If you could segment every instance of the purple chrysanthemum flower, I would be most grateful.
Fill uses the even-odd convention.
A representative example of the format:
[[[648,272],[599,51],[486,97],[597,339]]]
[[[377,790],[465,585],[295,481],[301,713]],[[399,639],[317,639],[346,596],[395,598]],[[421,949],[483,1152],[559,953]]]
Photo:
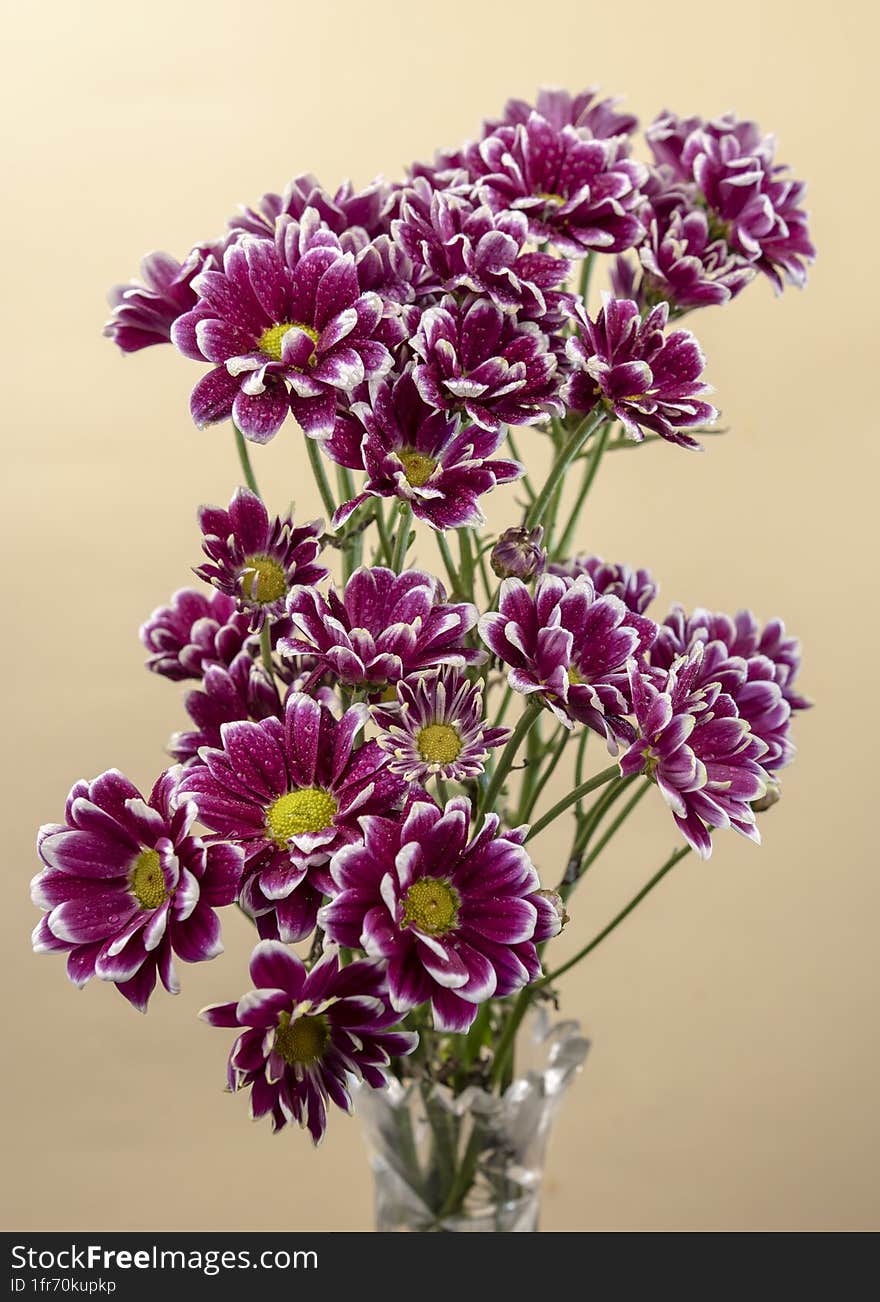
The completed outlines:
[[[506,579],[501,587],[498,611],[485,614],[479,624],[480,636],[493,653],[509,666],[508,682],[514,690],[525,695],[536,694],[568,728],[580,721],[607,738],[611,748],[615,737],[631,740],[632,729],[623,716],[630,712],[626,664],[631,657],[640,657],[653,643],[657,626],[648,618],[630,611],[616,595],[599,596],[588,573],[573,579],[546,574],[537,584],[533,595],[519,579]]]
[[[167,253],[155,252],[144,258],[141,265],[142,283],[133,281],[126,285],[116,285],[109,292],[108,299],[113,309],[111,318],[104,327],[103,333],[117,344],[123,352],[131,353],[153,345],[170,342],[172,326],[179,317],[193,308],[199,298],[192,281],[206,268],[216,266],[220,257],[220,246],[203,245],[194,248],[183,262],[179,263]]]
[[[446,667],[397,683],[396,704],[375,706],[372,714],[380,729],[377,742],[389,755],[389,768],[408,782],[433,777],[460,782],[483,773],[491,748],[502,745],[510,735],[508,728],[487,728],[484,722],[482,682],[471,682],[460,670]]]
[[[784,175],[786,168],[774,162],[775,142],[771,136],[763,136],[754,122],[740,121],[731,114],[707,123],[698,117],[683,120],[666,111],[645,132],[657,162],[669,166],[675,179],[695,185],[708,211],[710,231],[769,277],[779,292],[786,282],[802,286],[806,278],[806,267],[815,257],[803,208],[804,184]]]
[[[540,317],[547,311],[544,291],[558,289],[569,275],[570,263],[547,254],[528,250],[529,224],[524,213],[506,210],[496,214],[470,192],[464,195],[453,190],[436,191],[425,178],[417,178],[402,197],[400,218],[393,223],[394,239],[421,271],[420,293],[472,293],[491,299],[503,312],[525,312],[530,318]]]
[[[597,556],[581,554],[559,563],[553,563],[548,567],[551,573],[564,577],[576,578],[582,574],[588,574],[598,596],[609,594],[620,599],[629,610],[642,615],[657,595],[657,585],[649,571],[642,568],[635,570],[625,564],[608,562]]]
[[[245,720],[259,720],[280,714],[280,704],[277,690],[260,663],[255,661],[248,650],[241,650],[228,667],[221,664],[206,665],[199,689],[188,692],[183,705],[195,726],[194,730],[177,732],[170,739],[168,750],[174,759],[183,764],[188,764],[196,760],[201,749],[206,746],[217,747],[221,745],[221,729],[223,724]]]
[[[404,797],[404,783],[387,769],[387,757],[374,740],[356,747],[357,737],[370,715],[365,704],[352,706],[338,721],[316,701],[302,693],[289,693],[282,718],[227,724],[222,727],[222,749],[202,749],[201,764],[185,771],[180,788],[195,800],[201,821],[216,835],[241,847],[246,861],[240,904],[256,919],[260,934],[299,942],[313,930],[322,895],[332,889],[327,863],[340,847],[360,839],[359,818],[367,813],[386,812]]]
[[[731,827],[758,843],[760,839],[751,803],[764,795],[768,777],[762,765],[767,745],[752,733],[747,720],[740,717],[733,699],[715,682],[701,684],[703,649],[699,644],[686,656],[679,657],[669,669],[660,688],[632,661],[629,667],[632,701],[640,735],[619,761],[623,776],[644,773],[656,782],[684,838],[701,857],[708,858],[712,851],[710,829]]]
[[[340,394],[348,394],[362,381],[383,375],[391,366],[391,354],[376,335],[384,314],[381,297],[361,290],[354,254],[343,251],[336,235],[320,223],[317,211],[308,208],[300,222],[288,217],[279,217],[274,240],[246,236],[225,250],[222,271],[204,271],[193,284],[201,297],[196,307],[174,323],[172,338],[184,355],[216,364],[192,391],[191,410],[196,424],[203,425],[232,417],[246,437],[261,444],[270,440],[282,425],[289,408],[308,435],[319,436],[331,433]]]
[[[535,111],[524,122],[502,126],[466,150],[466,166],[479,193],[495,211],[507,209],[525,212],[533,240],[552,243],[563,255],[582,259],[588,252],[620,252],[636,244],[644,230],[636,212],[646,174],[646,166],[627,157],[626,143],[620,136],[613,139],[586,138],[573,126],[556,127]]]
[[[173,960],[175,954],[188,963],[207,960],[222,952],[219,921],[214,909],[234,902],[243,865],[241,850],[222,842],[208,847],[189,831],[197,814],[193,802],[176,799],[176,774],[170,769],[157,780],[148,802],[120,772],[112,769],[92,781],[78,781],[68,797],[64,824],[49,824],[40,829],[36,848],[45,867],[32,881],[32,900],[47,911],[32,933],[36,952],[66,952],[68,977],[80,988],[93,976],[112,982],[138,1010],[145,1012],[158,974],[167,992],[177,993],[180,987]]]
[[[332,523],[337,529],[368,496],[397,497],[410,503],[415,516],[439,531],[485,523],[478,499],[497,486],[517,479],[524,471],[516,461],[491,459],[505,438],[503,431],[492,432],[473,426],[462,427],[458,419],[425,403],[409,370],[391,383],[385,381],[371,393],[370,402],[356,403],[351,410],[353,422],[338,423],[334,437],[325,446],[328,453],[348,465],[353,458],[354,428],[360,427],[362,437],[360,454],[367,476],[363,492],[337,510]]]
[[[326,1105],[328,1100],[347,1112],[352,1112],[351,1081],[360,1079],[375,1089],[387,1085],[390,1059],[410,1054],[419,1042],[417,1034],[394,1029],[400,1017],[389,1005],[384,966],[364,959],[340,967],[337,950],[329,948],[309,971],[298,956],[278,942],[266,939],[256,946],[248,966],[255,988],[236,1002],[210,1005],[199,1015],[212,1026],[241,1029],[230,1055],[227,1078],[230,1091],[251,1088],[251,1118],[270,1115],[274,1132],[291,1122],[307,1127],[316,1145],[326,1129]]]
[[[669,312],[668,303],[657,304],[643,320],[636,302],[606,297],[595,320],[582,313],[583,334],[570,338],[565,348],[572,367],[567,393],[569,405],[576,411],[591,412],[600,402],[613,417],[622,423],[627,436],[640,442],[648,431],[682,447],[699,451],[700,443],[684,431],[711,423],[717,417],[717,410],[698,396],[710,390],[702,378],[704,357],[692,333],[681,329],[664,334]]]
[[[285,216],[301,221],[309,208],[315,210],[324,226],[338,236],[342,247],[355,254],[363,244],[382,234],[387,234],[390,228],[391,187],[380,177],[360,191],[356,191],[350,181],[344,181],[332,196],[313,175],[304,174],[292,179],[282,195],[271,193],[264,194],[256,207],[245,207],[228,222],[231,233],[243,232],[266,238],[274,238],[278,218]]]
[[[740,611],[735,618],[698,609],[689,617],[681,606],[675,606],[659,629],[657,639],[651,651],[651,665],[666,670],[679,657],[699,645],[704,648],[697,685],[715,680],[733,700],[740,715],[747,720],[753,732],[768,747],[761,764],[772,774],[789,764],[796,753],[790,734],[792,712],[809,704],[793,689],[793,681],[800,663],[800,649],[797,640],[787,636],[780,620],[772,621],[763,632],[750,611]]]
[[[543,545],[544,531],[542,525],[531,529],[512,527],[501,533],[490,554],[490,565],[496,576],[502,579],[514,577],[526,582],[544,573],[547,565],[547,552]]]
[[[483,653],[465,645],[465,639],[478,620],[477,610],[471,603],[449,603],[440,580],[422,571],[410,570],[398,575],[385,567],[360,567],[348,582],[341,597],[332,587],[326,598],[311,588],[298,588],[289,596],[287,610],[293,628],[290,636],[279,641],[280,653],[314,655],[317,666],[344,684],[381,686],[443,663],[461,667],[482,661]]]
[[[248,612],[253,630],[259,630],[267,619],[279,619],[283,614],[286,597],[294,586],[315,584],[327,577],[328,570],[316,560],[320,554],[323,523],[320,519],[295,528],[291,515],[270,519],[261,499],[249,489],[240,486],[227,508],[202,507],[199,512],[199,522],[203,535],[203,549],[210,561],[195,570],[196,574],[219,590],[235,598],[240,610]]]
[[[537,423],[562,410],[557,358],[544,331],[534,322],[510,317],[487,298],[473,298],[461,305],[447,296],[440,306],[429,308],[422,315],[410,344],[418,358],[413,375],[424,401],[439,409],[463,411],[475,424],[495,433],[503,424],[520,425]]]
[[[539,976],[540,969],[535,944],[559,931],[560,917],[552,902],[538,895],[538,877],[522,842],[526,828],[500,833],[498,815],[488,813],[476,837],[469,841],[470,801],[455,797],[443,810],[425,800],[412,801],[403,820],[375,817],[363,819],[364,843],[345,848],[334,857],[331,869],[337,893],[318,916],[330,939],[388,960],[388,985],[392,1004],[400,1013],[430,1000],[436,1029],[459,1033],[468,1030],[481,1002],[511,993]]]
[[[554,88],[540,88],[535,106],[521,99],[512,98],[506,103],[501,121],[486,123],[486,135],[501,125],[527,124],[533,113],[540,114],[557,132],[570,125],[589,138],[606,139],[614,136],[631,134],[638,128],[638,120],[634,115],[619,113],[616,107],[619,102],[616,98],[597,99],[598,87],[590,87],[574,96],[566,90]]]
[[[250,634],[249,618],[238,611],[236,601],[224,592],[213,592],[208,595],[194,589],[182,589],[173,594],[170,605],[157,608],[140,628],[141,641],[150,654],[146,663],[150,670],[174,681],[202,678],[207,666],[211,664],[229,665],[242,649]]]

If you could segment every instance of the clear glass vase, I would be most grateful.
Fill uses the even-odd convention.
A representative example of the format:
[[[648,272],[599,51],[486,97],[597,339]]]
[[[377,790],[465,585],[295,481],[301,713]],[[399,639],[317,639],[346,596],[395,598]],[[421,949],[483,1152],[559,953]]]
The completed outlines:
[[[551,1126],[567,1088],[583,1064],[589,1045],[575,1021],[552,1024],[542,1011],[525,1023],[518,1039],[517,1054],[521,1075],[511,1083],[502,1097],[472,1086],[456,1096],[445,1086],[420,1080],[393,1081],[387,1090],[358,1089],[357,1108],[366,1132],[374,1177],[376,1229],[381,1232],[535,1232],[538,1228],[541,1183]]]

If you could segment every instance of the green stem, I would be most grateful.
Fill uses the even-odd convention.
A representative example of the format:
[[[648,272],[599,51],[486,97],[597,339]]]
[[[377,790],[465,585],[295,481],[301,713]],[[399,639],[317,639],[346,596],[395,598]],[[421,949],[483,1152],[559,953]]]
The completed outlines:
[[[532,826],[526,838],[527,841],[537,835],[572,805],[576,803],[584,796],[619,775],[619,768],[617,764],[612,764],[598,774],[578,786],[555,805]]]
[[[361,562],[363,541],[361,530],[354,529],[351,534],[346,540],[343,555],[343,581],[347,582],[351,575]],[[341,502],[349,502],[355,495],[355,488],[353,478],[349,468],[337,465],[337,481]],[[353,518],[357,519],[357,512]]]
[[[233,428],[237,450],[243,474],[247,485],[254,494],[261,496],[252,467],[246,441],[243,434],[233,421]]]
[[[325,510],[328,516],[327,523],[328,529],[332,527],[332,517],[336,509],[336,505],[323,464],[321,453],[316,440],[306,437],[306,446],[311,467]]]
[[[579,295],[585,306],[587,301],[592,273],[595,262],[594,254],[592,252],[587,254],[586,258],[582,262],[579,279],[578,290]]]
[[[380,540],[380,550],[381,558],[385,564],[390,564],[392,559],[392,544],[387,529],[383,505],[380,499],[377,503],[376,522]]]
[[[606,417],[604,409],[599,408],[587,416],[578,426],[563,447],[556,459],[548,477],[543,486],[540,493],[530,507],[526,520],[526,527],[533,528],[542,521],[557,487],[562,480],[568,467],[588,439]]]
[[[650,781],[644,781],[622,808],[584,860],[580,870],[579,877],[583,875],[607,845],[635,807],[648,791],[651,785]]]
[[[449,801],[448,791],[444,780],[438,773],[435,777],[439,802],[444,809]]]
[[[464,589],[464,594],[469,601],[474,602],[474,561],[471,546],[470,531],[466,528],[461,528],[458,532],[461,566],[461,582]]]
[[[503,751],[484,796],[481,807],[482,812],[492,809],[506,777],[516,757],[520,745],[540,715],[541,709],[540,705],[530,702],[526,707]]]
[[[571,542],[572,537],[579,521],[579,517],[596,476],[603,455],[606,449],[612,425],[606,424],[599,431],[596,443],[589,456],[581,488],[564,531],[555,547],[555,555],[564,557]]]
[[[410,532],[412,520],[412,510],[408,503],[401,503],[399,510],[399,523],[394,545],[391,567],[398,574],[402,572],[405,562],[410,539]]]
[[[580,821],[573,843],[562,882],[557,889],[565,902],[568,898],[581,878],[583,857],[595,831],[611,806],[634,779],[621,777],[610,784]]]
[[[560,760],[571,734],[563,725],[559,725],[557,740],[542,774],[536,782],[519,812],[517,821],[521,823],[528,822],[540,796]]]
[[[450,595],[458,590],[459,577],[447,542],[444,534],[436,531],[435,535],[440,552],[446,569],[450,584]]]
[[[519,482],[522,484],[529,498],[530,503],[534,501],[536,494],[527,471]],[[514,440],[512,431],[508,428],[507,439],[515,460],[522,465],[525,465]]]
[[[586,945],[571,958],[555,970],[541,978],[537,984],[543,986],[551,983],[568,971],[596,948],[637,906],[675,865],[690,852],[690,846],[686,845],[675,851],[658,871],[621,911]]]
[[[274,670],[272,657],[271,638],[271,629],[268,619],[263,624],[260,634],[260,642],[262,662],[272,682],[274,682]]]

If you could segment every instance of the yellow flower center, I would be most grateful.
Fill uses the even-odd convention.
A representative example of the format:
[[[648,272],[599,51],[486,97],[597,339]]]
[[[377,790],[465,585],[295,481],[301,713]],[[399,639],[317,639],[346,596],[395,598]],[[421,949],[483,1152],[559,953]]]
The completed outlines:
[[[410,485],[414,487],[421,487],[427,482],[436,467],[437,463],[434,459],[411,448],[402,448],[397,454],[403,466],[405,476]]]
[[[407,892],[404,901],[404,925],[409,924],[428,935],[444,935],[457,925],[460,896],[449,882],[430,877],[425,877],[413,883]]]
[[[567,671],[568,680],[570,684],[577,685],[583,684],[585,680],[579,671],[576,666],[570,666]]]
[[[239,573],[242,595],[260,605],[271,604],[285,595],[288,587],[285,571],[279,562],[267,556],[254,555],[247,558],[245,564]]]
[[[142,851],[136,858],[129,877],[130,889],[142,908],[150,910],[157,908],[163,904],[168,895],[158,851],[150,849]]]
[[[274,1035],[274,1049],[290,1064],[298,1063],[309,1065],[321,1059],[331,1038],[326,1018],[322,1015],[298,1017],[292,1021],[289,1012],[282,1012],[279,1016],[279,1023]]]
[[[318,832],[330,826],[338,808],[337,801],[329,792],[316,787],[294,790],[278,798],[266,811],[266,830],[269,837],[279,846],[285,846],[292,836],[310,832]]]
[[[556,206],[562,206],[565,202],[564,196],[554,192],[538,192],[537,197],[543,200],[547,203]]]
[[[278,363],[282,361],[282,345],[284,337],[290,330],[295,328],[301,330],[311,339],[313,343],[317,343],[319,335],[317,330],[307,325],[297,322],[285,322],[268,327],[261,335],[258,341],[258,348]],[[310,357],[310,364],[314,366],[314,360]]]
[[[422,759],[427,762],[442,764],[450,763],[458,757],[462,748],[462,742],[454,727],[448,724],[432,723],[421,729],[416,736],[416,745]]]

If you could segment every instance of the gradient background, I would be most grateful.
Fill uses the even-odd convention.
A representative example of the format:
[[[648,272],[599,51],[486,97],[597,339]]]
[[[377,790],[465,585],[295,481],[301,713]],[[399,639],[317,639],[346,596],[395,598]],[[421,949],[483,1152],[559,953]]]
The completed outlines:
[[[6,24],[3,290],[10,309],[5,327],[3,542],[4,673],[3,782],[6,889],[0,918],[5,1018],[3,1228],[21,1230],[285,1230],[370,1228],[370,1183],[357,1123],[336,1114],[319,1154],[295,1131],[275,1138],[221,1090],[229,1037],[194,1020],[201,1004],[241,993],[252,934],[243,919],[228,915],[224,956],[185,972],[180,998],[158,996],[144,1020],[109,987],[70,988],[61,962],[29,953],[34,828],[59,817],[71,782],[116,764],[146,788],[163,765],[163,742],[183,719],[177,687],[144,672],[136,627],[198,563],[196,504],[226,501],[240,476],[227,429],[194,430],[186,398],[201,369],[164,348],[124,360],[101,335],[106,287],[135,273],[141,252],[159,246],[181,255],[195,240],[216,235],[234,206],[311,169],[330,187],[348,173],[359,183],[468,136],[513,93],[530,98],[539,84],[603,84],[648,121],[663,106],[711,115],[733,108],[780,135],[780,157],[807,179],[818,260],[807,291],[776,300],[762,281],[731,306],[693,316],[728,434],[699,458],[662,445],[606,460],[579,545],[651,568],[662,582],[662,600],[782,615],[807,648],[803,684],[819,705],[799,720],[800,759],[786,777],[784,802],[766,817],[764,849],[723,835],[708,866],[688,858],[628,923],[568,980],[565,1011],[582,1018],[595,1047],[558,1127],[549,1165],[543,1226],[549,1230],[863,1230],[880,1228],[876,932],[880,895],[872,834],[876,789],[876,445],[869,415],[878,340],[866,252],[880,195],[866,128],[875,106],[877,28],[865,5],[840,6],[816,23],[799,4],[748,0],[696,16],[641,0],[622,6],[469,2],[305,5],[154,0],[147,19],[114,2],[11,7]],[[636,890],[677,841],[658,799],[592,871],[562,946],[582,943]],[[298,432],[292,424],[255,461],[271,507],[317,513]],[[566,833],[535,843],[545,881],[557,880]],[[513,519],[511,490],[492,501],[495,524]],[[420,537],[421,558],[435,565],[435,548]]]

